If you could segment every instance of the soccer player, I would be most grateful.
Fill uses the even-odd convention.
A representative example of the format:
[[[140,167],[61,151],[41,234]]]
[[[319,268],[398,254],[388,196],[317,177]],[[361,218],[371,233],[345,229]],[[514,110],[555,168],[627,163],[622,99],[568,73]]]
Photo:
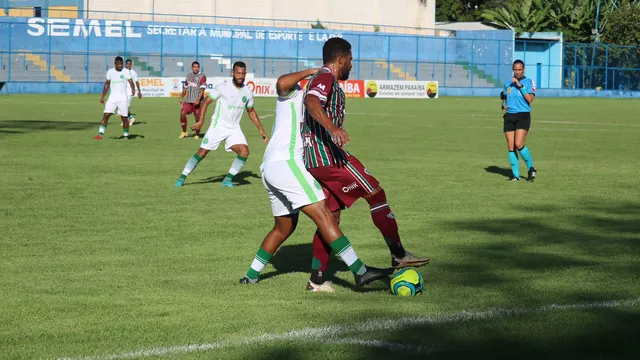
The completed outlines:
[[[300,130],[303,119],[303,91],[297,83],[303,79],[315,73],[317,68],[281,76],[278,80],[276,86],[278,97],[276,105],[276,117],[270,141],[266,149],[260,169],[264,186],[268,192],[275,221],[274,227],[263,240],[247,273],[239,282],[244,284],[257,283],[259,274],[282,243],[294,232],[298,222],[299,211],[301,211],[314,221],[323,237],[334,251],[338,253],[354,274],[356,285],[361,286],[381,278],[388,277],[394,269],[379,269],[367,266],[358,258],[347,237],[343,234],[326,206],[321,186],[304,167],[303,156],[303,146]],[[337,127],[332,127],[331,136],[346,144],[348,140],[347,133]]]
[[[203,98],[206,87],[206,78],[205,74],[200,72],[200,66],[199,62],[195,61],[192,64],[192,72],[187,75],[184,83],[183,90],[179,103],[181,107],[180,120],[182,128],[182,132],[179,138],[184,138],[188,137],[187,128],[187,115],[194,114],[197,123],[200,117],[200,105]],[[200,129],[196,127],[195,131],[196,133],[194,139],[200,139]]]
[[[109,97],[105,106],[103,116],[99,130],[99,134],[93,137],[97,140],[102,140],[110,117],[117,110],[121,117],[122,121],[124,135],[124,139],[128,139],[129,133],[129,122],[127,117],[121,114],[127,114],[129,110],[129,95],[133,96],[134,86],[129,70],[123,68],[123,57],[117,56],[114,63],[115,67],[109,70],[106,75],[106,81],[104,85],[103,92],[100,101],[101,104],[105,104],[105,95],[109,92]],[[127,83],[130,87],[131,94],[126,91],[128,91]]]
[[[131,75],[132,82],[136,85],[138,98],[141,99],[142,96],[140,88],[140,85],[137,72],[132,68],[132,60],[128,58],[125,62],[126,69],[130,71]],[[129,127],[136,121],[134,115],[136,114],[131,113],[131,103],[135,96],[136,95],[128,95],[129,101],[129,110],[127,116],[129,120]],[[127,81],[127,93],[129,94],[132,90],[129,83]],[[135,90],[132,92],[135,94]]]
[[[525,69],[523,60],[516,60],[513,64],[513,71],[514,75],[509,83],[505,83],[501,97],[503,101],[503,108],[506,112],[503,117],[504,121],[504,131],[508,147],[508,156],[512,171],[512,175],[508,181],[520,181],[519,164],[519,160],[516,151],[516,148],[527,165],[528,171],[528,182],[534,181],[537,175],[529,149],[525,144],[525,139],[531,124],[531,104],[534,100],[536,91],[536,87],[534,81],[524,75]]]
[[[199,121],[191,128],[197,132],[202,128],[208,106],[217,99],[216,109],[211,119],[212,123],[206,133],[197,152],[188,161],[180,177],[176,182],[174,186],[183,186],[187,177],[197,166],[202,159],[212,150],[216,150],[224,140],[226,151],[234,151],[237,155],[228,173],[222,181],[222,187],[234,187],[232,180],[235,175],[239,173],[244,166],[249,155],[249,150],[246,139],[239,124],[244,110],[246,109],[250,119],[258,129],[265,144],[269,141],[260,121],[258,115],[253,106],[253,92],[244,83],[246,76],[246,64],[240,61],[233,64],[231,81],[226,81],[214,87],[202,103]]]
[[[323,49],[323,58],[324,66],[311,79],[307,87],[304,102],[306,107],[303,134],[305,142],[305,165],[309,171],[322,185],[329,208],[338,222],[341,210],[350,207],[356,200],[363,198],[369,203],[372,220],[381,233],[392,255],[392,267],[418,267],[429,263],[429,258],[416,256],[404,249],[399,236],[397,222],[388,204],[385,192],[376,180],[356,157],[342,149],[342,139],[331,136],[336,128],[342,128],[345,114],[345,95],[339,84],[339,80],[347,80],[352,66],[351,44],[342,38],[332,38],[325,42]],[[323,273],[326,269],[331,250],[321,240],[322,233],[317,231],[313,241],[313,256],[311,278],[307,288],[312,291],[325,283]]]

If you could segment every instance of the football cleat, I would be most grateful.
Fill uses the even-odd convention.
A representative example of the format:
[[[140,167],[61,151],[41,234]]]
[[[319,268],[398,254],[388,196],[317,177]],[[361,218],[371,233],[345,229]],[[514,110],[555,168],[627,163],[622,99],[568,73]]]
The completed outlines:
[[[387,268],[383,269],[372,267],[368,267],[365,273],[361,275],[354,274],[354,278],[355,280],[356,286],[360,287],[368,284],[376,280],[387,278],[394,272],[394,268]]]
[[[225,180],[227,179],[223,180],[221,185],[222,187],[233,188],[234,186],[234,185],[231,180]]]
[[[239,282],[241,284],[256,284],[258,283],[258,279],[251,279],[246,276],[242,277]]]
[[[197,133],[195,136],[194,134],[194,139],[197,140],[201,139],[200,138],[200,137]]]
[[[535,168],[533,167],[531,167],[528,171],[528,175],[527,182],[533,182],[535,179],[537,175],[537,172]]]
[[[325,281],[321,284],[317,284],[311,281],[309,281],[306,287],[306,290],[310,292],[321,292],[334,293],[335,291],[333,287],[332,286],[332,282],[330,281]]]
[[[101,135],[97,135],[93,137],[93,139],[98,140],[103,140],[103,137]]]
[[[429,263],[431,259],[424,257],[420,257],[413,254],[407,251],[404,257],[397,257],[394,255],[392,255],[392,267],[396,268],[411,267],[420,267]]]
[[[180,178],[176,181],[176,182],[174,186],[177,187],[182,187],[184,184],[184,179]]]
[[[188,133],[186,132],[181,132],[181,135],[178,137],[181,139],[188,137]]]
[[[512,176],[506,181],[516,182],[520,180],[520,178],[518,177]]]

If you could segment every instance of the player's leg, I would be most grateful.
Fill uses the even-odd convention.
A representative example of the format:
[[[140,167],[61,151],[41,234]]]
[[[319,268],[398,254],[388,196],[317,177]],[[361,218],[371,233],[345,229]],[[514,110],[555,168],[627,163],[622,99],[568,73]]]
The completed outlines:
[[[323,239],[319,228],[317,228],[312,241],[312,262],[311,266],[310,279],[307,285],[307,290],[317,292],[333,292],[332,282],[326,278],[325,274],[330,258],[332,250],[331,246],[325,241]],[[333,218],[335,225],[339,227],[341,211],[338,206],[338,210],[331,212],[331,203],[337,203],[337,200],[329,193],[325,190],[325,196],[326,200],[324,205]]]
[[[525,144],[525,140],[529,130],[530,126],[530,113],[522,113],[522,119],[519,120],[516,126],[515,137],[515,147],[518,151],[520,155],[525,162],[527,166],[528,172],[528,176],[527,181],[530,182],[534,181],[537,175],[537,172],[534,166],[531,154],[529,149]]]
[[[127,117],[128,117],[129,126],[134,125],[132,124],[136,121],[135,117],[135,114],[131,112],[131,103],[135,96],[129,96],[129,104]]]
[[[186,179],[195,169],[198,165],[206,156],[210,150],[202,147],[204,145],[201,145],[197,152],[189,159],[184,168],[178,180],[176,181],[175,186],[178,187],[183,186]]]
[[[97,140],[102,140],[108,124],[108,120],[115,111],[117,107],[116,102],[109,98],[106,103],[103,113],[103,117],[100,124],[99,130],[99,134],[93,137]]]
[[[129,135],[129,121],[127,117],[128,116],[121,116],[123,131],[123,137],[124,139],[128,139]]]
[[[200,107],[194,105],[193,110],[193,112],[196,124],[199,120],[200,114]],[[200,130],[195,130],[195,134],[194,139],[198,140],[199,138],[200,140]]]
[[[180,122],[182,129],[181,136],[180,134],[179,138],[184,138],[188,137],[187,126],[187,115],[191,113],[192,111],[192,104],[187,103],[183,103],[182,106],[180,114]]]
[[[517,154],[515,150],[515,143],[516,123],[514,120],[514,114],[508,114],[508,113],[504,115],[504,132],[508,147],[508,157],[512,170],[512,175],[509,180],[512,181],[516,181],[520,180],[519,167],[519,160]]]
[[[275,222],[273,229],[270,231],[264,239],[253,260],[251,265],[245,276],[240,281],[240,283],[257,283],[260,273],[269,262],[274,254],[280,246],[294,232],[298,222],[298,213],[279,216],[274,216]]]
[[[210,151],[216,151],[223,140],[227,137],[227,133],[219,129],[216,129],[212,126],[210,126],[201,142],[199,150],[190,158],[177,181],[176,180],[175,186],[182,186],[189,175],[198,165],[200,161],[202,161]]]
[[[234,187],[232,180],[234,176],[235,176],[241,171],[245,164],[249,155],[249,150],[245,136],[240,129],[236,129],[225,139],[227,151],[233,151],[238,155],[234,160],[229,170],[222,183],[222,186],[231,188]]]
[[[317,231],[331,249],[339,255],[354,275],[357,286],[361,286],[369,283],[375,280],[385,278],[394,272],[392,268],[382,269],[366,266],[358,257],[352,247],[350,242],[340,229],[333,215],[327,207],[324,200],[302,207],[301,211],[311,218],[319,229]],[[321,290],[315,288],[312,290]]]

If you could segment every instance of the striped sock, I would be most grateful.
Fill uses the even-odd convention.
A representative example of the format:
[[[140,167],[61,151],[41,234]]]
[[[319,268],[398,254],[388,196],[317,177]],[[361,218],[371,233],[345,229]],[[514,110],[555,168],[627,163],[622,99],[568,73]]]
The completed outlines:
[[[190,158],[182,172],[181,178],[186,179],[186,178],[197,166],[202,159],[197,153]]]
[[[362,261],[358,257],[352,247],[348,238],[344,235],[343,235],[337,239],[333,242],[330,245],[334,252],[338,254],[349,267],[352,273],[359,275],[363,275],[366,271],[366,267]]]
[[[100,136],[104,135],[104,134],[106,130],[106,125],[100,125],[99,130],[99,134]]]
[[[246,274],[247,278],[254,280],[258,279],[260,273],[269,262],[272,257],[272,254],[268,252],[261,247],[260,247],[257,252],[253,261],[249,269]]]
[[[241,171],[245,164],[247,159],[246,157],[237,156],[237,157],[233,162],[231,167],[228,173],[225,177],[224,181],[231,181],[235,175],[236,175]]]

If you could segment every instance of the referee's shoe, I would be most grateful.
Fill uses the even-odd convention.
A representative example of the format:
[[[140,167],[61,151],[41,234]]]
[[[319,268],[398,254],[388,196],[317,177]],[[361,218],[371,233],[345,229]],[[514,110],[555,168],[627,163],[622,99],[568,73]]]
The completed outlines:
[[[537,173],[536,169],[534,167],[530,167],[528,171],[528,175],[527,182],[532,182],[535,180]]]

